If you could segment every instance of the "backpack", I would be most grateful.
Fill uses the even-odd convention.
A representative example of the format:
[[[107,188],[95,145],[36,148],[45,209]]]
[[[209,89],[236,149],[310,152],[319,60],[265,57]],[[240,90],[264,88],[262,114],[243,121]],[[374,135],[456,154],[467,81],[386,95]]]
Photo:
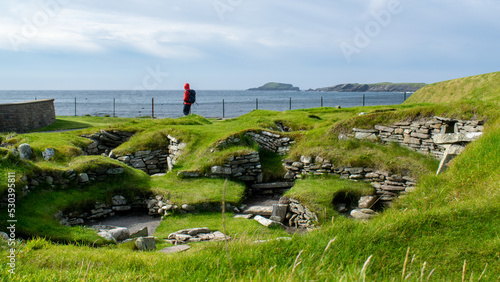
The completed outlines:
[[[187,102],[191,104],[192,104],[196,102],[196,92],[193,90],[188,90],[189,92],[189,98]]]

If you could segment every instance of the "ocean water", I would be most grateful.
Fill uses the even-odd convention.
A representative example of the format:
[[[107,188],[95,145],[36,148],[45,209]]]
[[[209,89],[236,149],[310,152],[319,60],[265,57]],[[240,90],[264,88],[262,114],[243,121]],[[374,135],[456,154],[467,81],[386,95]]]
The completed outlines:
[[[256,109],[262,109],[278,111],[322,107],[333,107],[337,106],[346,107],[363,106],[363,96],[365,106],[376,105],[388,105],[401,104],[404,100],[405,94],[397,92],[319,92],[297,91],[260,91],[232,90],[197,90],[197,101],[192,107],[192,113],[201,115],[208,118],[219,117],[236,117],[250,112]],[[55,99],[54,103],[57,116],[71,116],[78,115],[131,117],[152,116],[154,111],[154,116],[160,118],[169,117],[174,118],[182,116],[183,102],[183,90],[162,90],[138,92],[117,90],[67,91],[0,91],[0,104],[21,102],[39,99]],[[407,93],[405,97],[409,97],[412,93]]]

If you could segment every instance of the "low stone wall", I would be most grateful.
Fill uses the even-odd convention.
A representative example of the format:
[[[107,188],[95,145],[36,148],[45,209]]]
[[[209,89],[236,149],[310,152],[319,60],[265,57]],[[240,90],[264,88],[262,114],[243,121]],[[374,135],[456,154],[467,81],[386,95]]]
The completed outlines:
[[[56,121],[54,103],[54,99],[44,99],[46,100],[41,100],[18,103],[4,104],[0,104],[0,132],[14,132],[23,133],[50,125]]]
[[[231,157],[227,159],[224,165],[220,166],[215,166],[211,167],[211,173],[207,176],[214,177],[227,177],[245,182],[259,183],[262,182],[263,177],[259,154],[258,152],[252,152],[252,153],[245,155]]]
[[[82,137],[88,138],[94,141],[90,145],[84,148],[84,152],[89,155],[100,155],[109,156],[113,149],[128,141],[134,134],[134,133],[115,130],[106,131],[105,129],[91,135],[82,135]]]
[[[460,120],[437,117],[427,120],[407,122],[398,122],[388,126],[379,125],[375,125],[374,129],[353,129],[355,139],[368,139],[374,140],[379,139],[384,142],[395,142],[414,150],[424,154],[431,154],[437,158],[441,159],[447,147],[441,144],[435,142],[435,136],[446,134],[473,134],[479,136],[484,129],[483,121],[479,120]]]
[[[94,140],[84,151],[89,155],[101,155],[116,159],[132,167],[143,171],[150,175],[166,172],[171,170],[175,164],[182,151],[186,146],[186,144],[178,141],[177,139],[169,135],[167,137],[169,140],[168,148],[156,150],[148,150],[140,151],[124,155],[115,155],[113,149],[126,142],[134,135],[134,133],[118,131],[113,130],[109,131],[101,130],[100,132],[89,135],[85,135],[81,136]]]
[[[272,152],[278,153],[284,156],[289,150],[289,146],[295,142],[288,137],[283,137],[277,134],[272,133],[267,131],[257,132],[248,131],[244,133],[244,136],[250,138],[254,141],[258,143],[260,147]],[[229,145],[238,144],[241,142],[241,138],[237,136],[231,136],[217,143],[212,151],[218,150]]]
[[[398,196],[413,190],[416,185],[416,179],[406,176],[394,174],[384,171],[377,171],[371,168],[355,167],[336,167],[332,165],[331,161],[318,157],[313,158],[308,156],[301,156],[300,161],[284,160],[283,165],[287,171],[284,179],[291,180],[310,174],[315,175],[336,175],[343,179],[369,182],[374,189],[374,192],[381,204],[388,204]]]

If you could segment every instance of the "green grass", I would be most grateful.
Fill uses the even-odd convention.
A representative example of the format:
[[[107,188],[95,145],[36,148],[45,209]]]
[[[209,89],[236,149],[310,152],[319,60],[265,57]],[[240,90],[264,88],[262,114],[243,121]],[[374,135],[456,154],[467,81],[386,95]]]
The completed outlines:
[[[495,103],[497,108],[500,101],[500,72],[494,72],[485,74],[467,77],[431,84],[420,89],[409,97],[403,104],[426,103],[449,103],[461,101],[477,101]]]
[[[25,236],[18,248],[16,276],[7,276],[7,245],[0,242],[0,271],[3,280],[16,281],[186,281],[311,281],[391,281],[395,280],[424,281],[500,280],[500,136],[500,122],[496,84],[499,80],[496,73],[444,83],[445,87],[428,86],[419,91],[435,90],[430,97],[416,92],[405,105],[340,109],[322,108],[282,112],[258,111],[231,120],[207,120],[199,116],[160,120],[83,117],[62,125],[58,128],[72,127],[72,122],[92,125],[84,130],[61,133],[34,133],[17,135],[8,142],[17,146],[25,141],[34,145],[36,160],[22,163],[6,150],[0,149],[0,180],[4,184],[7,171],[14,170],[21,186],[21,175],[40,170],[60,171],[70,168],[83,171],[100,166],[119,166],[118,162],[101,157],[78,156],[78,150],[88,142],[79,135],[105,129],[118,129],[136,133],[135,137],[115,150],[123,153],[148,148],[159,148],[168,144],[165,137],[169,134],[188,144],[174,171],[162,177],[151,177],[128,167],[124,176],[90,186],[64,190],[45,186],[18,201],[18,233]],[[179,204],[187,203],[206,208],[204,212],[189,214],[175,214],[164,219],[156,232],[158,247],[169,246],[163,239],[170,233],[184,228],[203,227],[223,231],[222,216],[217,210],[222,201],[223,179],[181,179],[176,176],[178,170],[196,170],[205,173],[211,165],[219,164],[229,156],[256,150],[256,145],[247,141],[215,152],[211,150],[217,142],[233,135],[240,135],[249,130],[277,130],[276,122],[281,122],[294,131],[282,134],[297,140],[288,156],[262,154],[263,168],[268,180],[280,178],[281,158],[297,158],[303,154],[331,159],[334,166],[370,166],[419,178],[417,190],[399,199],[393,205],[368,222],[353,221],[334,212],[333,199],[341,193],[363,195],[372,192],[366,183],[341,180],[335,177],[304,177],[286,195],[299,199],[320,216],[320,228],[304,234],[287,234],[282,229],[264,228],[253,220],[233,219],[231,213],[226,214],[227,234],[233,238],[226,246],[223,242],[193,244],[190,251],[174,255],[133,251],[130,244],[115,246],[98,241],[94,232],[78,227],[65,227],[58,225],[53,216],[57,210],[85,206],[97,200],[108,201],[114,193],[159,193]],[[386,145],[355,140],[339,142],[337,135],[349,133],[353,127],[370,128],[375,124],[390,124],[396,121],[427,118],[435,115],[461,119],[483,119],[487,121],[484,136],[467,147],[444,174],[435,177],[437,161],[395,145]],[[225,201],[237,205],[244,197],[244,184],[228,181]],[[41,161],[41,152],[52,144],[56,144],[61,157],[49,162]],[[290,236],[291,240],[260,243],[254,241]],[[436,105],[441,96],[457,102]],[[0,221],[6,222],[4,209]],[[369,115],[357,116],[362,111]]]

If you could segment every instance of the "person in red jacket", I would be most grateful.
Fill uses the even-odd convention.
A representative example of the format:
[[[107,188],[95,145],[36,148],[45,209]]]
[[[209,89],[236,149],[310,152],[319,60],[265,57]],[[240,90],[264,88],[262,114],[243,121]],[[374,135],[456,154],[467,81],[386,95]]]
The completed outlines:
[[[190,87],[189,83],[185,83],[184,88],[185,89],[184,94],[184,100],[183,98],[184,103],[184,107],[183,111],[184,115],[189,115],[191,110],[191,105],[193,104],[189,102],[190,98]]]

